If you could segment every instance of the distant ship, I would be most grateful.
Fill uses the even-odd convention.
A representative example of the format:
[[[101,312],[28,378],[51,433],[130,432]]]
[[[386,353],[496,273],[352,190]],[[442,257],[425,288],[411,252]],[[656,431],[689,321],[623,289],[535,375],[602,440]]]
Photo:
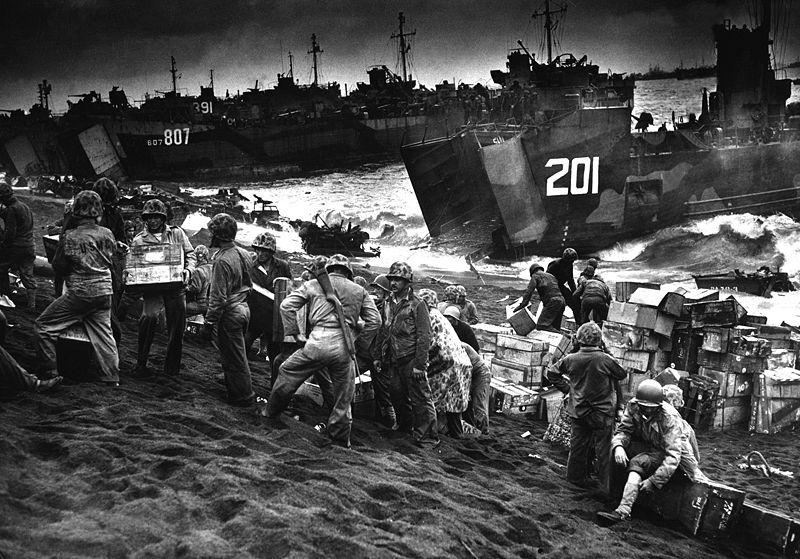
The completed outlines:
[[[212,71],[209,86],[200,88],[200,95],[182,95],[178,90],[176,61],[171,57],[172,88],[134,108],[123,91],[114,87],[105,101],[97,92],[78,95],[65,115],[53,118],[48,107],[49,84],[41,83],[39,103],[27,115],[19,111],[0,116],[0,164],[23,176],[52,175],[75,175],[80,177],[141,178],[227,177],[292,173],[302,167],[338,166],[382,154],[398,154],[402,143],[447,134],[464,123],[463,110],[450,96],[448,87],[435,91],[419,88],[407,70],[406,57],[410,47],[405,40],[415,33],[404,31],[405,16],[399,13],[399,30],[391,36],[398,39],[403,74],[399,77],[384,65],[368,69],[369,83],[359,85],[351,95],[343,98],[339,83],[320,83],[317,54],[323,52],[314,34],[311,38],[314,82],[309,85],[298,85],[294,78],[291,52],[288,72],[277,75],[277,85],[266,90],[255,87],[235,96],[216,97]]]
[[[631,132],[633,79],[598,73],[595,66],[559,57],[540,64],[518,51],[509,55],[510,76],[492,74],[503,86],[504,107],[493,106],[490,117],[451,136],[407,144],[402,149],[403,158],[432,237],[463,226],[488,231],[484,253],[500,259],[520,259],[532,254],[554,255],[571,246],[584,255],[688,219],[747,212],[762,214],[781,212],[794,217],[800,216],[800,116],[786,116],[786,102],[791,92],[791,80],[776,80],[770,65],[770,2],[761,5],[761,25],[753,29],[737,28],[728,21],[712,27],[717,49],[717,89],[709,95],[704,90],[701,116],[675,125],[675,130],[646,131],[653,119],[645,113],[637,117],[640,132]],[[545,28],[549,45],[554,13],[547,2]],[[499,110],[509,106],[513,116]]]

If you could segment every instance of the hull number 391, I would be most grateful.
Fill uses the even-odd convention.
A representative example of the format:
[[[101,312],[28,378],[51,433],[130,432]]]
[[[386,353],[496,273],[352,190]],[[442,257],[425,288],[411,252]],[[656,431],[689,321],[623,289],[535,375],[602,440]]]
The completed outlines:
[[[554,167],[559,169],[546,180],[546,196],[559,196],[597,194],[599,190],[599,157],[555,158],[548,160],[544,167]],[[569,185],[566,184],[566,179],[557,184],[563,177],[569,176]]]

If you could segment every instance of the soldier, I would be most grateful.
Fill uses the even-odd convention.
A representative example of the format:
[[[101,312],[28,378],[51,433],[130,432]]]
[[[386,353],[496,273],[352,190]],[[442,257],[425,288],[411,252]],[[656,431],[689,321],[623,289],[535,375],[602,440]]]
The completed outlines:
[[[386,275],[381,274],[376,277],[368,287],[368,293],[372,296],[381,317],[381,326],[371,342],[361,334],[356,341],[360,369],[370,368],[375,396],[375,401],[381,416],[392,430],[398,430],[399,426],[395,410],[391,400],[389,370],[381,366],[381,347],[386,335],[386,326],[383,322],[384,308],[391,291],[391,285]]]
[[[135,378],[145,378],[153,374],[147,366],[148,358],[158,320],[158,315],[162,302],[165,308],[169,338],[163,372],[170,376],[178,374],[181,363],[186,311],[185,286],[196,265],[196,259],[192,245],[181,227],[167,225],[168,210],[165,204],[156,198],[146,201],[141,214],[147,227],[133,239],[132,246],[177,245],[182,247],[184,258],[183,284],[175,287],[166,287],[144,293],[142,314],[139,320],[139,338],[137,364],[131,375]]]
[[[514,310],[516,312],[528,305],[535,289],[538,294],[543,307],[537,323],[537,329],[559,332],[565,306],[564,299],[559,289],[556,278],[552,275],[544,271],[543,267],[537,264],[532,264],[530,268],[531,279],[521,302]]]
[[[631,399],[626,406],[621,420],[612,439],[611,445],[615,463],[620,466],[627,467],[628,476],[619,506],[612,512],[601,511],[596,514],[603,523],[612,524],[629,519],[632,507],[641,491],[650,492],[661,488],[667,483],[678,468],[692,481],[707,481],[706,477],[699,467],[697,449],[692,445],[693,432],[674,407],[664,400],[663,388],[656,380],[646,379],[638,385],[635,398]],[[627,450],[636,441],[644,444],[645,449],[630,459]]]
[[[28,310],[35,311],[37,283],[34,274],[35,250],[33,236],[33,214],[27,205],[21,202],[14,196],[12,187],[4,179],[0,179],[0,204],[5,207],[0,213],[0,217],[4,221],[5,229],[4,235],[0,239],[0,297],[12,295],[8,273],[12,268],[17,269],[22,283],[26,290]]]
[[[44,371],[42,378],[51,378],[57,376],[56,363],[56,342],[60,334],[74,324],[82,323],[95,351],[103,382],[116,387],[119,383],[119,359],[111,328],[112,285],[111,269],[117,244],[110,230],[97,224],[102,216],[102,203],[98,194],[87,190],[76,194],[72,217],[76,219],[76,227],[65,231],[62,235],[53,260],[53,268],[64,277],[66,292],[51,303],[35,321],[38,340],[38,348]]]
[[[612,298],[608,287],[600,276],[592,275],[592,277],[588,278],[581,282],[575,293],[575,298],[580,301],[581,311],[581,322],[585,323],[589,321],[591,317],[601,327],[608,314],[610,303]]]
[[[208,309],[208,296],[210,285],[212,270],[212,265],[209,261],[209,249],[204,245],[200,244],[195,247],[195,254],[197,261],[197,266],[192,272],[186,288],[186,297],[187,299],[186,310],[186,316],[205,315]]]
[[[334,443],[349,449],[352,418],[350,409],[354,394],[355,378],[354,357],[347,338],[353,336],[359,317],[365,321],[362,333],[368,336],[380,327],[380,316],[372,299],[363,288],[352,282],[353,273],[347,258],[341,255],[333,255],[325,266],[333,293],[327,292],[326,287],[317,279],[308,280],[298,289],[287,295],[280,306],[285,336],[296,336],[299,331],[296,319],[297,311],[305,305],[308,309],[308,318],[311,328],[306,344],[282,363],[273,387],[265,413],[273,425],[280,425],[279,416],[289,403],[296,390],[318,370],[325,368],[333,385],[335,402],[327,423],[327,432]],[[346,323],[347,332],[342,330],[342,321]]]
[[[115,183],[107,178],[103,177],[94,182],[91,189],[99,195],[103,203],[103,216],[99,224],[109,229],[115,237],[116,241],[127,244],[123,215],[117,205],[119,198],[119,191]],[[122,280],[124,264],[124,255],[123,251],[116,251],[112,271],[112,278],[113,296],[111,318],[114,337],[119,345],[121,337],[121,331],[118,320],[117,311],[124,287]]]
[[[481,351],[474,331],[470,325],[461,319],[461,309],[456,305],[449,305],[442,313],[448,320],[462,343],[466,343],[472,347],[477,352]]]
[[[576,290],[576,286],[574,278],[573,265],[577,258],[577,252],[571,248],[565,249],[561,258],[558,258],[550,262],[547,267],[547,272],[556,278],[557,284],[567,307],[568,305],[571,309],[575,320],[577,324],[581,324],[581,311],[573,295]]]
[[[384,307],[384,322],[386,329],[386,338],[382,344],[381,359],[382,367],[387,369],[396,410],[401,428],[410,425],[413,438],[421,446],[435,446],[439,444],[436,413],[427,376],[428,354],[431,343],[431,324],[427,304],[415,295],[412,288],[413,274],[410,266],[404,262],[396,262],[391,265],[388,275],[392,293]]]
[[[281,327],[275,332],[274,301],[252,289],[247,299],[251,314],[251,319],[245,341],[248,350],[256,339],[266,340],[266,352],[272,366],[281,351],[281,345],[283,338]],[[279,277],[286,277],[291,279],[293,277],[288,261],[275,257],[276,249],[276,241],[273,235],[265,232],[258,235],[250,247],[257,252],[251,267],[251,279],[256,284],[274,295],[273,281]],[[277,371],[273,369],[271,379],[275,378]]]
[[[251,375],[246,353],[245,337],[251,313],[246,301],[252,284],[249,273],[251,258],[250,254],[233,243],[237,230],[237,224],[232,216],[222,213],[214,216],[208,223],[208,229],[212,235],[211,246],[220,248],[214,257],[206,318],[206,327],[208,331],[215,332],[224,372],[229,404],[236,406],[249,406],[255,402],[255,394],[252,388]]]
[[[476,324],[480,322],[475,303],[467,298],[466,288],[460,284],[456,286],[456,303],[460,309],[461,313],[460,320],[470,325]]]

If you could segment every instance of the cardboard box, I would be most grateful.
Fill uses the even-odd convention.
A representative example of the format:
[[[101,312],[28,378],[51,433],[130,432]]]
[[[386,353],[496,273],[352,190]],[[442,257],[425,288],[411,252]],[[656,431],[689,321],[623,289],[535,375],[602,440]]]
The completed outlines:
[[[490,397],[490,409],[491,413],[513,414],[535,412],[539,402],[539,396],[538,392],[516,384],[506,380],[497,378],[492,378],[490,385],[491,390]]]
[[[657,310],[656,308],[628,303],[621,303],[616,301],[612,301],[607,319],[613,322],[642,328],[652,330],[659,334],[667,336],[671,335],[675,321],[675,317],[667,315]]]
[[[743,505],[741,515],[734,528],[739,538],[750,543],[755,543],[760,549],[790,558],[800,558],[800,520],[788,516],[745,501]]]
[[[659,311],[676,318],[680,316],[685,302],[684,296],[676,292],[662,291],[658,289],[651,289],[640,287],[630,296],[629,303],[656,308]]]
[[[126,287],[139,289],[160,288],[167,286],[177,286],[183,284],[184,255],[182,246],[174,244],[152,244],[154,245],[131,246],[126,258],[124,274]]]

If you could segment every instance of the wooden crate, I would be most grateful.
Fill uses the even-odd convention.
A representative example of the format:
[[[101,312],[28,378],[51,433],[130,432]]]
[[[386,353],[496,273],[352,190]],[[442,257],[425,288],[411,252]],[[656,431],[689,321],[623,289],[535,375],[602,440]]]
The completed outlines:
[[[707,429],[713,422],[716,409],[716,400],[718,396],[719,386],[715,380],[697,375],[679,379],[678,385],[683,391],[684,406],[680,411],[683,418],[697,430]]]
[[[800,422],[800,371],[792,369],[779,369],[766,371],[758,375],[754,388],[754,395],[749,427],[750,431],[763,434],[774,434]]]
[[[732,327],[739,324],[746,314],[746,310],[732,296],[724,300],[691,304],[690,314],[691,328],[702,328],[706,326],[727,326]]]
[[[698,288],[693,290],[689,290],[682,293],[685,301],[681,313],[681,319],[689,320],[691,305],[696,303],[718,301],[719,299],[719,291],[710,289]]]
[[[126,287],[139,289],[156,288],[162,288],[166,286],[178,286],[183,284],[184,255],[182,246],[175,244],[154,244],[152,245],[131,246],[126,258],[125,268],[124,272]]]
[[[743,335],[732,339],[729,344],[729,353],[749,357],[767,357],[771,354],[772,348],[771,341],[766,339],[749,335]]]
[[[772,350],[770,354],[767,358],[767,369],[790,368],[796,368],[797,352],[793,350],[785,349],[780,349],[778,350]]]
[[[743,508],[745,492],[714,481],[700,482],[692,482],[682,474],[676,473],[662,489],[649,493],[641,493],[637,500],[637,504],[657,514],[666,520],[677,520],[691,536],[717,537],[729,533],[738,522]]]
[[[509,334],[513,332],[510,327],[500,326],[484,323],[480,323],[472,326],[474,332],[479,343],[481,350],[485,352],[490,352],[494,353],[496,350],[498,334]]]
[[[726,353],[728,350],[729,343],[733,335],[733,329],[729,327],[707,326],[703,328],[703,340],[702,349],[707,351],[721,353]]]
[[[659,311],[655,308],[631,303],[624,303],[612,301],[607,319],[613,322],[646,329],[654,331],[665,336],[671,335],[676,318],[668,315]]]
[[[800,558],[800,520],[778,512],[745,501],[742,508],[742,513],[734,528],[738,537],[742,540],[755,545],[761,550],[791,558]]]
[[[621,282],[616,282],[614,287],[615,295],[615,300],[619,302],[628,302],[632,294],[639,288],[658,289],[660,288],[660,284],[648,282],[642,282],[625,281]]]
[[[496,378],[492,378],[490,385],[491,390],[490,397],[490,413],[513,414],[535,412],[539,403],[539,396],[538,392],[503,379]]]
[[[606,320],[603,324],[602,329],[603,339],[607,347],[617,347],[635,350],[655,351],[661,347],[663,338],[650,330]]]
[[[541,386],[546,367],[538,366],[523,365],[515,362],[502,359],[496,355],[491,362],[490,368],[493,377],[503,379],[525,387],[537,387]]]
[[[44,235],[42,238],[43,245],[45,250],[47,260],[52,264],[59,241],[59,235]]]
[[[732,373],[725,371],[721,371],[706,367],[700,367],[698,372],[701,376],[710,378],[718,382],[719,386],[719,398],[751,397],[754,392],[754,384],[757,379],[753,374],[745,373]]]
[[[632,304],[637,304],[655,308],[665,314],[676,317],[680,316],[685,302],[685,298],[682,294],[675,292],[662,291],[658,289],[638,288],[631,296],[628,302]]]
[[[702,333],[689,329],[676,332],[674,336],[671,357],[671,361],[677,369],[685,370],[691,373],[696,373],[698,366],[697,362],[699,349],[702,344],[703,337]]]

